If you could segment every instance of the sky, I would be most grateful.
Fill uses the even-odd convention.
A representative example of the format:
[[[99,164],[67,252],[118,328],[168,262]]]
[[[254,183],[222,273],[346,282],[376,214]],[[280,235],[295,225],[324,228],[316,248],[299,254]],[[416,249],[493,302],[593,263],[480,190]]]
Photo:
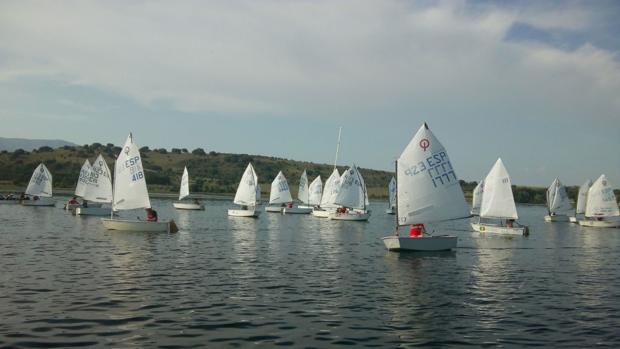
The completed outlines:
[[[102,143],[122,144],[130,130],[139,146],[194,149],[198,147],[219,152],[259,154],[320,163],[333,163],[339,126],[343,126],[339,164],[388,170],[424,121],[446,147],[459,178],[469,181],[482,179],[499,156],[503,159],[514,184],[548,186],[557,175],[567,185],[578,185],[605,172],[614,188],[620,185],[620,1],[308,1],[20,1],[1,0],[0,13],[0,137],[65,139],[79,144]]]

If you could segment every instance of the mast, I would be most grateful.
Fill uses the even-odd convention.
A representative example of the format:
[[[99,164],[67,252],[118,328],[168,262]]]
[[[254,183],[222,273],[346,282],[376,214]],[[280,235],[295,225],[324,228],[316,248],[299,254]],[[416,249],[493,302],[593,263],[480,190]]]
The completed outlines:
[[[398,160],[395,160],[395,190],[395,210],[396,208],[395,217],[395,236],[399,236],[398,212]]]
[[[338,139],[336,153],[334,167],[335,170],[337,167],[337,163],[339,151],[341,139],[341,135],[342,127],[339,127]]]

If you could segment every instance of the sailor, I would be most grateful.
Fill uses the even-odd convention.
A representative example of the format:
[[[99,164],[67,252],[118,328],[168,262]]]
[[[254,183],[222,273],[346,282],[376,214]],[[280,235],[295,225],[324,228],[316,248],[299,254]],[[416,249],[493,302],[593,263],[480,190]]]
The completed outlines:
[[[147,217],[147,221],[152,222],[157,222],[158,220],[157,212],[154,209],[150,208],[146,208]]]

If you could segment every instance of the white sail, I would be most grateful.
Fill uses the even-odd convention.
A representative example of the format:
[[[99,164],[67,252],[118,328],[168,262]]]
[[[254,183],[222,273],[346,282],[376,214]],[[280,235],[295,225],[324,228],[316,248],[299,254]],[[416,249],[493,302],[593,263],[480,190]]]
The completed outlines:
[[[482,197],[484,193],[484,180],[481,180],[474,189],[472,193],[472,206],[471,213],[473,214],[477,214],[481,211],[480,210],[482,199]]]
[[[273,181],[271,185],[270,197],[269,204],[279,204],[291,202],[293,201],[289,188],[288,183],[285,177],[281,171],[280,171],[276,177]]]
[[[340,184],[340,175],[337,169],[335,168],[330,176],[326,181],[323,190],[322,198],[321,199],[320,206],[324,208],[332,208],[337,206],[334,202],[339,190]]]
[[[321,201],[321,199],[323,188],[323,184],[320,175],[313,180],[309,187],[309,194],[310,192],[308,203],[310,205],[319,205]]]
[[[396,203],[396,180],[393,176],[390,181],[388,186],[389,202],[389,207],[395,207]]]
[[[511,186],[511,181],[508,173],[502,162],[501,158],[499,158],[484,180],[484,192],[481,205],[480,213],[480,217],[487,218],[504,218],[517,219],[518,217]]]
[[[91,168],[90,175],[87,188],[83,198],[88,201],[104,203],[108,203],[112,202],[112,189],[111,172],[103,156],[100,154],[92,165]]]
[[[179,200],[181,200],[186,197],[190,195],[189,188],[189,177],[187,169],[185,166],[181,181],[179,196]]]
[[[75,191],[75,195],[80,197],[84,197],[90,180],[91,174],[91,165],[87,158],[83,164],[81,168],[80,173],[76,187]]]
[[[425,123],[420,128],[416,133],[397,161],[397,188],[398,224],[402,225],[418,223],[428,223],[467,217],[469,216],[468,208],[458,179],[445,149]]]
[[[585,216],[588,217],[607,217],[620,216],[620,212],[613,189],[609,184],[605,175],[603,174],[594,182],[588,191]]]
[[[310,199],[310,195],[308,181],[306,170],[304,170],[300,178],[299,185],[298,194],[298,198],[302,203],[307,204],[308,204]]]
[[[357,167],[354,164],[352,167],[345,171],[341,177],[340,187],[335,200],[335,204],[350,208],[359,209],[365,209],[367,206],[367,192],[364,180]]]
[[[589,189],[592,185],[592,182],[589,178],[580,188],[578,194],[576,209],[576,214],[584,214],[586,209],[587,196],[588,194]]]
[[[557,178],[552,185],[555,185],[555,189],[553,191],[553,196],[550,203],[549,208],[549,212],[550,214],[567,216],[572,215],[573,211],[569,198],[567,194],[565,186]]]
[[[557,190],[559,179],[556,177],[552,183],[548,188],[546,191],[546,202],[549,214],[551,211],[552,202],[554,199],[556,190]]]
[[[145,175],[138,146],[133,141],[132,134],[130,133],[122,149],[115,162],[114,183],[114,193],[113,210],[128,210],[142,208],[151,208],[147,187]]]
[[[25,194],[42,197],[52,197],[52,176],[51,174],[43,163],[40,163],[34,171],[32,175],[26,190]]]
[[[255,206],[260,198],[260,187],[258,184],[258,178],[251,163],[247,167],[242,177],[240,182],[233,203],[240,205]]]

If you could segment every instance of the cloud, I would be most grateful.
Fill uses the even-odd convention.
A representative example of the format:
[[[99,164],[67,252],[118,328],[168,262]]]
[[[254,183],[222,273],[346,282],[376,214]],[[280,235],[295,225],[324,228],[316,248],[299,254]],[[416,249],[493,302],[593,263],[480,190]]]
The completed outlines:
[[[604,121],[613,120],[619,113],[620,68],[612,53],[586,43],[569,52],[543,43],[506,40],[506,35],[515,23],[526,23],[534,27],[584,30],[593,18],[585,7],[567,4],[562,7],[525,9],[488,6],[471,12],[468,2],[441,2],[424,6],[398,1],[296,1],[146,2],[70,1],[52,2],[4,1],[0,6],[0,79],[14,79],[21,76],[43,76],[113,92],[148,106],[164,105],[185,112],[330,118],[334,115],[355,118],[389,112],[397,116],[413,112],[446,112],[446,103],[464,112],[494,114],[535,114],[550,118],[580,118],[587,113]]]

